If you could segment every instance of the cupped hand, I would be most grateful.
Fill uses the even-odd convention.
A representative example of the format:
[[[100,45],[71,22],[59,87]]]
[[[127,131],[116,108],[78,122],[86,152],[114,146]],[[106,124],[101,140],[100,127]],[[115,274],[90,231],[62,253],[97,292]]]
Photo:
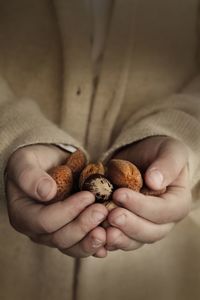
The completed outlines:
[[[107,252],[104,246],[106,241],[106,231],[99,225],[107,217],[107,210],[102,204],[94,204],[94,196],[88,192],[80,192],[73,195],[62,201],[48,205],[48,201],[55,196],[57,189],[55,181],[48,175],[47,171],[53,167],[58,165],[65,161],[67,153],[56,146],[50,145],[32,145],[18,149],[10,158],[7,165],[6,188],[8,208],[8,212],[11,225],[18,231],[28,236],[35,242],[57,248],[65,254],[75,257],[86,257],[92,255],[98,257],[102,257],[106,256]]]
[[[148,188],[152,190],[160,190],[166,187],[167,189],[165,193],[159,196],[150,196],[135,192],[126,188],[121,188],[115,191],[113,195],[113,200],[119,207],[111,211],[108,216],[108,220],[111,226],[107,230],[107,244],[106,248],[111,251],[119,249],[127,251],[131,250],[135,250],[139,248],[144,244],[153,243],[165,237],[171,231],[175,224],[184,218],[189,213],[191,205],[191,194],[189,182],[188,167],[188,156],[186,146],[179,141],[168,137],[155,136],[147,138],[125,148],[116,154],[115,158],[126,159],[136,164],[143,173],[144,181]]]

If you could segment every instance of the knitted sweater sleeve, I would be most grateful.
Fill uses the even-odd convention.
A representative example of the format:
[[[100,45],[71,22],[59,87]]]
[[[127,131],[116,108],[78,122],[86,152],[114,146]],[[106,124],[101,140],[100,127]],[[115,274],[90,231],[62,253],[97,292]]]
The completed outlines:
[[[122,147],[129,145],[144,138],[157,135],[165,135],[182,141],[188,149],[189,155],[189,165],[191,185],[194,199],[198,200],[200,193],[200,74],[194,80],[178,93],[154,102],[143,108],[131,117],[124,126],[110,149],[105,154],[103,158],[104,160],[108,160],[114,153]]]
[[[23,146],[40,143],[72,145],[78,148],[82,146],[68,134],[59,128],[45,117],[40,110],[40,109],[34,100],[25,98],[26,99],[17,99],[5,80],[0,77],[0,110],[1,114],[0,121],[0,190],[1,199],[5,198],[4,175],[7,162],[11,154],[19,148]]]

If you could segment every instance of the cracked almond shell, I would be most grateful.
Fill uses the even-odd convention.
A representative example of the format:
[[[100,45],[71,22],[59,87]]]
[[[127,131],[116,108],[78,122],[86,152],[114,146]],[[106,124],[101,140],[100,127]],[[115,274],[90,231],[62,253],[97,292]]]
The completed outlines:
[[[102,203],[109,200],[112,194],[113,190],[113,186],[110,182],[104,175],[98,174],[92,174],[85,180],[83,186],[82,185],[82,190],[85,190],[90,192],[94,194],[96,201],[97,202]]]
[[[103,165],[100,161],[99,163],[91,163],[86,166],[82,171],[79,178],[79,187],[81,191],[83,186],[83,185],[87,178],[92,175],[94,174],[98,174],[103,175],[105,174],[105,170]]]

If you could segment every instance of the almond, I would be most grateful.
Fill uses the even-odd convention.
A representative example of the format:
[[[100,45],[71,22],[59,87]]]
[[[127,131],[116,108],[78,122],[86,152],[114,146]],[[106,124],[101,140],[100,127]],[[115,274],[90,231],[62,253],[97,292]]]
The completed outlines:
[[[66,165],[62,165],[53,168],[48,172],[50,176],[54,179],[57,185],[57,193],[53,200],[51,200],[51,203],[64,200],[67,196],[69,196],[72,190],[73,184],[73,175],[71,169]]]
[[[103,203],[108,210],[109,211],[113,210],[113,209],[118,207],[117,204],[116,204],[112,201],[107,201]]]
[[[86,163],[86,158],[84,154],[81,150],[78,149],[78,150],[71,154],[67,159],[66,163],[65,163],[71,170],[74,176],[77,177],[83,169],[85,167]]]
[[[124,187],[129,188],[135,191],[139,192],[142,187],[143,183],[142,176],[138,168],[132,163],[128,161],[124,160],[117,159],[113,159],[108,163],[107,170],[107,176],[108,178],[112,183],[115,187],[120,188]]]
[[[85,180],[83,184],[82,189],[83,190],[89,191],[95,195],[96,201],[102,203],[109,200],[112,194],[113,190],[113,186],[105,176],[100,174],[92,174]]]
[[[105,174],[105,170],[103,165],[100,161],[99,163],[91,163],[86,166],[82,171],[79,178],[79,187],[81,191],[82,189],[82,187],[85,181],[90,175],[95,174],[99,174],[103,175]]]

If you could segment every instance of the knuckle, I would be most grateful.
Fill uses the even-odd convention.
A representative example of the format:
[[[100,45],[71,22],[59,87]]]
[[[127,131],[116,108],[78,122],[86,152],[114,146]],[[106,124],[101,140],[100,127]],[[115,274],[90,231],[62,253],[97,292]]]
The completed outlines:
[[[118,229],[117,228],[113,228],[112,235],[113,242],[114,241],[121,241],[121,240],[123,236],[122,232]]]
[[[123,237],[119,237],[117,240],[112,243],[112,247],[113,246],[122,250],[125,250],[127,246],[125,243],[125,241],[121,238]]]
[[[109,234],[107,241],[107,245],[110,246],[115,246],[120,247],[121,245],[122,239],[122,235],[121,231],[116,228],[113,227],[112,230],[112,232],[113,233]]]
[[[92,254],[94,252],[94,248],[91,242],[87,241],[84,241],[86,242],[80,244],[80,249],[83,254],[84,252],[84,256],[88,256]],[[92,242],[92,239],[91,240]]]
[[[89,239],[91,243],[96,240],[97,236],[95,232],[91,232],[89,235]]]

